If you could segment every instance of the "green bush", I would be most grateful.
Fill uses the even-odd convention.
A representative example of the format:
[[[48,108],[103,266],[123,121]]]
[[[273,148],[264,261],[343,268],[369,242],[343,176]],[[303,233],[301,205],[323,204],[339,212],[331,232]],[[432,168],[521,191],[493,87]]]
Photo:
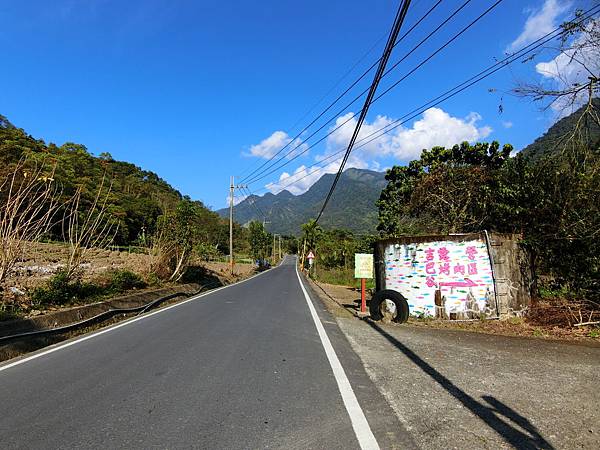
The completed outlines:
[[[71,304],[83,300],[106,295],[120,293],[131,289],[142,288],[146,286],[146,284],[139,275],[127,270],[117,270],[107,273],[108,277],[90,282],[85,282],[78,278],[68,278],[66,271],[59,271],[53,276],[42,286],[35,288],[31,294],[31,298],[34,304],[40,306],[59,306]]]
[[[111,293],[120,293],[129,290],[143,288],[147,286],[141,276],[128,270],[117,270],[109,272],[109,283],[107,290]]]
[[[21,316],[22,312],[20,308],[17,304],[13,303],[6,303],[0,301],[0,321],[5,321],[17,319]]]
[[[42,306],[55,305],[65,305],[87,297],[98,295],[101,289],[91,283],[83,283],[79,278],[71,279],[68,276],[66,271],[61,270],[49,279],[44,286],[41,286],[34,289],[31,295],[31,298],[34,304]]]

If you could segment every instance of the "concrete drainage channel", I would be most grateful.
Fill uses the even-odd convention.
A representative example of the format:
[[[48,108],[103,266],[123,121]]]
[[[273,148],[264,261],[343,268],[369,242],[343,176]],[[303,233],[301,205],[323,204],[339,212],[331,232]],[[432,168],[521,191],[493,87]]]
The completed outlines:
[[[138,293],[102,302],[69,309],[27,319],[13,321],[0,324],[0,362],[59,342],[85,331],[89,331],[100,324],[104,324],[109,321],[113,323],[123,320],[134,314],[142,314],[165,303],[182,297],[187,298],[223,285],[220,281],[205,285],[189,284],[174,288],[165,288],[154,291]]]

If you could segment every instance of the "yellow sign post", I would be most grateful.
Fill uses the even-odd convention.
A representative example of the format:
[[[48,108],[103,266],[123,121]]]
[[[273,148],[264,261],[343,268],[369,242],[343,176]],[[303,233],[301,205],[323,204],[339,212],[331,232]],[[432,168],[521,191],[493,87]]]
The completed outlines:
[[[373,254],[355,254],[355,278],[361,279],[361,313],[366,313],[366,279],[369,278],[369,279],[373,278],[373,267],[374,263]]]

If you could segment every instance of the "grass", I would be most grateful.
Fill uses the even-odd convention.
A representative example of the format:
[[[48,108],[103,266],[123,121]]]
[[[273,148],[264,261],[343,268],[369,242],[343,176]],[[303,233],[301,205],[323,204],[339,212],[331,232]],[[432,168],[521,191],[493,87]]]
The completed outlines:
[[[360,288],[361,283],[359,279],[354,278],[354,269],[344,268],[333,268],[331,269],[317,268],[317,274],[316,279],[321,282],[329,284],[347,286],[358,288]],[[366,289],[375,289],[375,283],[374,279],[368,279],[366,283]]]
[[[46,282],[45,285],[38,287],[32,291],[31,297],[33,304],[39,307],[56,306],[63,306],[98,299],[103,297],[122,293],[129,290],[147,287],[147,283],[137,274],[127,270],[113,270],[92,281],[83,281],[77,277],[68,277],[66,271],[59,271]]]
[[[12,303],[8,304],[0,301],[0,321],[5,321],[17,319],[22,316],[22,312],[19,306]]]
[[[600,338],[600,328],[597,328],[592,330],[588,333],[588,337],[593,338],[595,339]]]

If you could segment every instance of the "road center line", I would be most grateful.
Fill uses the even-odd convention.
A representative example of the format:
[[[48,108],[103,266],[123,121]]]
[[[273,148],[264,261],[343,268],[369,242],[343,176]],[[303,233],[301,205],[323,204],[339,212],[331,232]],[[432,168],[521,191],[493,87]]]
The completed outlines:
[[[297,265],[295,265],[296,273],[299,282],[322,344],[331,367],[346,409],[350,417],[353,428],[361,449],[366,450],[379,450],[380,448],[371,429],[342,366],[329,339],[310,298],[303,284],[297,269]]]
[[[183,301],[131,319],[123,321],[115,325],[82,336],[61,344],[56,344],[48,349],[32,355],[0,366],[0,372],[40,357],[60,350],[85,341],[126,326],[136,322],[177,307],[197,299],[217,292],[224,289],[238,285],[264,274],[270,271],[264,271],[245,279],[232,284],[220,287],[195,296]]]

